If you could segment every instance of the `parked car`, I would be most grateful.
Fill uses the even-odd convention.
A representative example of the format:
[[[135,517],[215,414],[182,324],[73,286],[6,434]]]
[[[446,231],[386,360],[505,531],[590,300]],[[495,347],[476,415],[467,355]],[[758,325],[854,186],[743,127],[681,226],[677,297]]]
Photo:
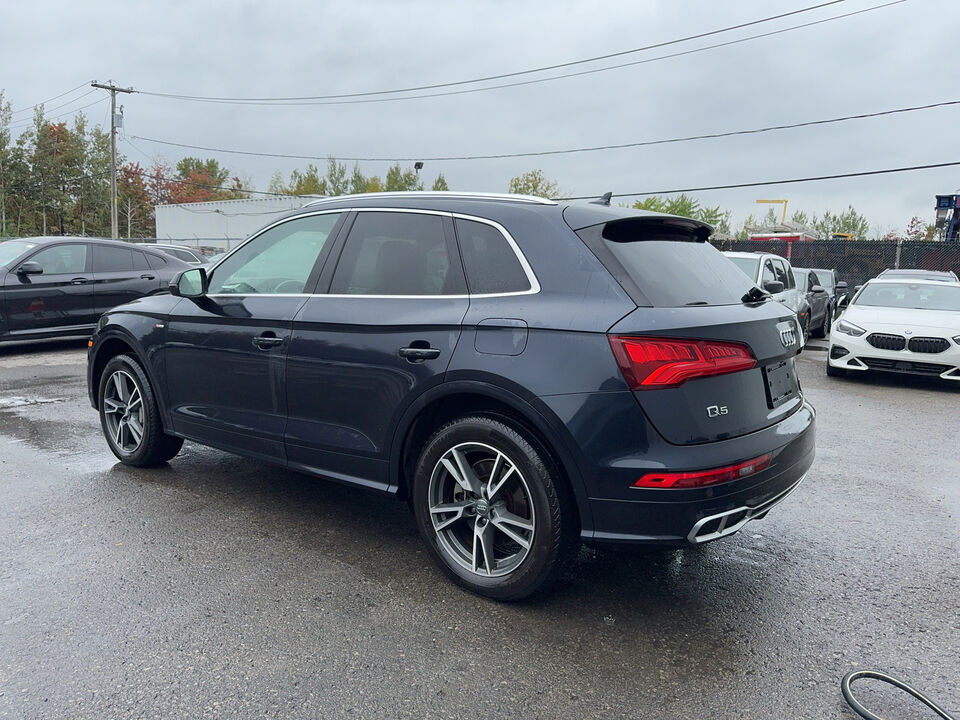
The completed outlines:
[[[191,266],[159,253],[126,243],[99,239],[57,236],[7,240],[0,244],[0,341],[82,335],[90,334],[101,314],[114,307],[145,295],[168,292],[169,282],[176,274]]]
[[[891,279],[922,279],[935,281],[956,283],[960,282],[957,275],[951,271],[936,271],[917,269],[885,269],[879,274],[878,278]]]
[[[165,254],[192,265],[200,265],[206,262],[205,258],[196,251],[190,248],[182,246],[165,244],[150,244],[149,247],[160,251]]]
[[[826,370],[830,377],[871,370],[939,377],[947,380],[960,381],[960,283],[947,283],[937,280],[909,279],[881,277],[867,282],[857,293],[835,325],[831,337]]]
[[[798,291],[803,295],[807,306],[807,327],[810,334],[817,338],[824,338],[830,330],[832,320],[831,297],[825,288],[819,284],[819,279],[816,273],[810,269],[793,267],[792,270]]]
[[[776,254],[753,252],[736,252],[728,251],[723,253],[755,284],[772,295],[774,299],[788,307],[799,320],[802,331],[802,344],[809,334],[808,304],[805,297],[798,289],[788,260]]]
[[[694,545],[732,534],[782,500],[802,480],[814,457],[814,411],[801,394],[794,363],[800,332],[792,313],[768,298],[706,241],[711,228],[695,220],[597,204],[574,205],[525,196],[419,192],[345,196],[317,201],[265,227],[211,268],[185,270],[171,286],[171,295],[140,299],[106,314],[97,327],[88,356],[88,388],[110,449],[125,464],[144,467],[172,459],[187,439],[319,476],[409,499],[429,554],[454,581],[477,593],[505,601],[525,597],[554,583],[580,543]]]
[[[847,295],[848,289],[848,284],[844,281],[840,280],[836,270],[832,269],[812,268],[813,272],[816,274],[820,284],[828,293],[830,297],[831,316],[831,321],[836,317],[840,300]]]

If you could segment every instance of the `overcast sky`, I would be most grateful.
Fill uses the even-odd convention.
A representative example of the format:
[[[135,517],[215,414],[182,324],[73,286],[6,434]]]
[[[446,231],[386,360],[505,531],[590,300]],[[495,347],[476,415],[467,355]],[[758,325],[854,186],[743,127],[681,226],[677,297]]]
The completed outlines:
[[[451,96],[382,103],[264,107],[187,102],[138,94],[122,96],[127,126],[118,150],[145,166],[158,153],[174,163],[184,155],[212,156],[263,191],[276,169],[285,175],[308,162],[179,149],[128,138],[133,135],[194,145],[272,153],[348,157],[432,156],[526,152],[634,142],[790,123],[956,100],[956,31],[960,24],[958,0],[908,0],[872,12],[702,52],[551,82]],[[371,2],[80,2],[5,3],[0,42],[0,88],[18,111],[96,78],[145,91],[211,96],[266,97],[354,93],[471,79],[633,49],[813,5],[817,0],[537,2]],[[442,171],[453,190],[506,191],[510,177],[539,167],[569,195],[650,191],[861,171],[960,160],[960,105],[893,116],[755,135],[656,146],[544,157],[426,163],[422,174],[428,185]],[[750,213],[764,214],[757,198],[787,198],[790,211],[840,211],[850,203],[880,231],[903,230],[914,214],[932,223],[934,196],[960,189],[960,167],[874,177],[696,193],[702,203],[731,209],[735,225]],[[590,69],[692,49],[880,5],[884,0],[848,0],[808,13],[700,40],[566,70]],[[46,104],[53,117],[104,98],[84,111],[92,123],[109,125],[107,93],[84,88]],[[360,163],[363,173],[383,175],[389,163]],[[29,119],[29,111],[14,116],[15,127]]]

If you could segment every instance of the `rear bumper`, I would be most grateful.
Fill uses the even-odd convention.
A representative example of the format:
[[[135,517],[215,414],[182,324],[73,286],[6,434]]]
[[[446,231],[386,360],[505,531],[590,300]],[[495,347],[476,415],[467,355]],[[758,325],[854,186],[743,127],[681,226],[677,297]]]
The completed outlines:
[[[815,455],[815,410],[806,401],[791,415],[774,425],[750,434],[725,440],[695,445],[674,445],[666,442],[644,421],[635,422],[633,413],[624,402],[621,413],[610,411],[610,406],[618,404],[617,394],[612,393],[603,398],[608,412],[617,421],[608,428],[591,423],[579,430],[591,429],[593,438],[602,438],[603,453],[592,453],[590,441],[580,446],[588,452],[582,474],[587,487],[590,523],[584,522],[580,539],[589,544],[644,544],[683,545],[703,543],[735,533],[751,520],[761,518],[799,485],[813,463]],[[723,467],[767,454],[773,455],[768,469],[742,479],[698,489],[652,489],[631,487],[634,481],[649,470],[690,470]],[[618,440],[622,451],[611,448],[611,442]],[[623,432],[624,426],[631,426],[634,432]]]

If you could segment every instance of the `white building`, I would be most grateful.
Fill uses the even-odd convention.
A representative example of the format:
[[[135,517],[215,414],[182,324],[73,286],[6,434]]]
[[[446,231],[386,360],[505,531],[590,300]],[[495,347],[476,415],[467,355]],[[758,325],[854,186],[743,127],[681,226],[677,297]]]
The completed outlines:
[[[157,241],[220,250],[229,249],[260,228],[290,211],[299,208],[317,196],[268,196],[244,199],[164,205],[158,205],[155,209]]]

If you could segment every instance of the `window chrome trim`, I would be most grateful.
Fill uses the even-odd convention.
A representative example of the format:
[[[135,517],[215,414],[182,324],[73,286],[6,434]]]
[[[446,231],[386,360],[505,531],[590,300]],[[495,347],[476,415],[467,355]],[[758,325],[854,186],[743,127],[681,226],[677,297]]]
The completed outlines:
[[[389,192],[351,194],[321,198],[306,203],[303,207],[307,207],[325,203],[347,200],[374,198],[412,198],[416,199],[423,198],[460,199],[466,200],[477,199],[494,199],[514,202],[556,206],[558,201],[531,195],[508,193],[494,193],[474,192],[468,193],[456,191],[393,191]]]
[[[278,220],[263,228],[229,252],[212,268],[211,272],[236,251],[267,231],[281,224],[303,217],[334,213],[393,212],[434,215],[453,219],[457,218],[489,225],[498,230],[505,239],[517,258],[531,286],[528,290],[499,293],[481,293],[422,295],[383,295],[361,294],[305,293],[286,294],[282,293],[229,293],[207,294],[210,298],[275,297],[314,297],[388,299],[479,299],[533,295],[541,292],[541,286],[535,273],[511,234],[498,222],[485,218],[454,212],[411,208],[366,207],[362,208],[341,208],[313,211]],[[374,193],[370,195],[382,195],[385,193]]]

